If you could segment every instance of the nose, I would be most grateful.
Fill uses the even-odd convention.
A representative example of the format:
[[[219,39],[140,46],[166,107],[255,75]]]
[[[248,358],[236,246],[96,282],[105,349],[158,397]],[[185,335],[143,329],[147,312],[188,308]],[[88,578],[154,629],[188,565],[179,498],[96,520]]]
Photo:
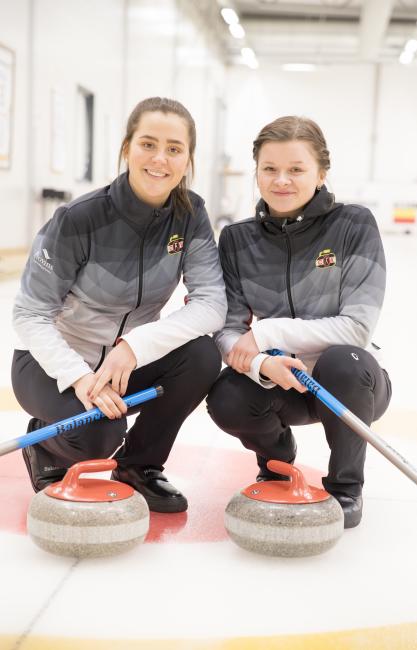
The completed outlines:
[[[287,186],[291,181],[291,179],[283,172],[277,172],[276,176],[274,178],[273,183],[278,186]]]
[[[165,153],[164,149],[161,148],[154,151],[152,156],[152,160],[156,162],[161,162],[165,163],[167,158]]]

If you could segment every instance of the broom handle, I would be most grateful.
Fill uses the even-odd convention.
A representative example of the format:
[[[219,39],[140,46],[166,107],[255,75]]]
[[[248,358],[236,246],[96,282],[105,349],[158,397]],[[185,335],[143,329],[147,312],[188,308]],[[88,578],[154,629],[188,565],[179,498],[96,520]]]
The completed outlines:
[[[307,373],[292,367],[291,371],[298,381],[322,402],[336,415],[356,433],[372,445],[410,479],[417,484],[417,469],[406,459],[374,432],[360,419],[332,395]],[[266,351],[272,356],[284,356],[283,352],[276,349]]]
[[[19,437],[6,441],[0,443],[0,456],[5,455],[16,450],[35,444],[62,433],[93,422],[106,417],[97,407],[78,414]],[[129,408],[163,395],[163,390],[162,386],[155,386],[125,397],[123,400],[127,406]]]

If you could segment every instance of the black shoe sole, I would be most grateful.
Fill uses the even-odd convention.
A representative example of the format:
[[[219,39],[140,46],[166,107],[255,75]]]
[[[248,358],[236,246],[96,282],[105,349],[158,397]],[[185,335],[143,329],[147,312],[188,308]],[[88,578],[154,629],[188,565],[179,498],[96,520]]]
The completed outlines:
[[[186,511],[188,507],[188,503],[185,497],[172,498],[166,497],[153,497],[142,495],[146,501],[148,505],[150,511],[154,512],[165,513],[178,513]]]

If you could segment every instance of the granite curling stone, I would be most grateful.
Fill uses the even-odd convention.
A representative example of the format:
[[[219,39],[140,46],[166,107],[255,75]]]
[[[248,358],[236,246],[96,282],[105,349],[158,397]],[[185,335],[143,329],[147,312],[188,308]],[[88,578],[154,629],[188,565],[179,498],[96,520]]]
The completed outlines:
[[[105,459],[80,462],[70,468],[61,482],[51,484],[34,496],[28,510],[27,521],[28,533],[36,544],[43,549],[55,554],[80,558],[110,556],[127,550],[144,541],[149,528],[149,508],[144,498],[128,485],[115,481],[90,478],[79,478],[82,472],[100,472],[114,469],[118,463],[113,459]]]
[[[308,485],[302,473],[298,468],[280,461],[268,461],[268,468],[272,471],[289,476],[291,481],[269,481],[252,484],[240,492],[236,493],[226,507],[225,516],[225,527],[232,540],[242,548],[265,555],[287,557],[299,557],[315,555],[327,551],[337,542],[344,530],[344,518],[343,511],[337,500],[324,490]]]

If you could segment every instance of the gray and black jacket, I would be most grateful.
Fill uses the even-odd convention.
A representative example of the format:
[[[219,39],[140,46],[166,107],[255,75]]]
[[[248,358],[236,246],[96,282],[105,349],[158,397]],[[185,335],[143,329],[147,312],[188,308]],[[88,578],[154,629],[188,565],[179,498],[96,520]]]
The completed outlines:
[[[370,211],[364,206],[335,203],[333,195],[323,186],[294,221],[286,223],[269,215],[268,207],[262,199],[257,205],[255,217],[225,227],[221,234],[219,248],[228,301],[228,311],[225,327],[214,335],[224,359],[240,335],[251,329],[260,351],[276,348],[301,358],[310,371],[321,353],[331,345],[350,344],[366,348],[375,353],[376,347],[371,344],[371,338],[382,306],[385,288],[385,257],[376,221]],[[266,387],[272,385],[259,379],[259,368],[266,355],[261,354],[254,358],[249,376]]]
[[[61,392],[83,375],[96,369],[119,337],[123,336],[136,354],[138,368],[158,359],[194,338],[217,330],[223,326],[226,312],[226,299],[217,250],[203,200],[193,192],[189,192],[195,215],[177,216],[170,201],[160,209],[155,209],[139,200],[130,187],[127,174],[122,174],[110,185],[85,195],[60,208],[35,238],[14,306],[14,326],[19,338],[18,349],[28,349],[48,375],[56,379]],[[167,302],[182,277],[188,293],[187,302],[182,308],[160,320],[160,311]]]

